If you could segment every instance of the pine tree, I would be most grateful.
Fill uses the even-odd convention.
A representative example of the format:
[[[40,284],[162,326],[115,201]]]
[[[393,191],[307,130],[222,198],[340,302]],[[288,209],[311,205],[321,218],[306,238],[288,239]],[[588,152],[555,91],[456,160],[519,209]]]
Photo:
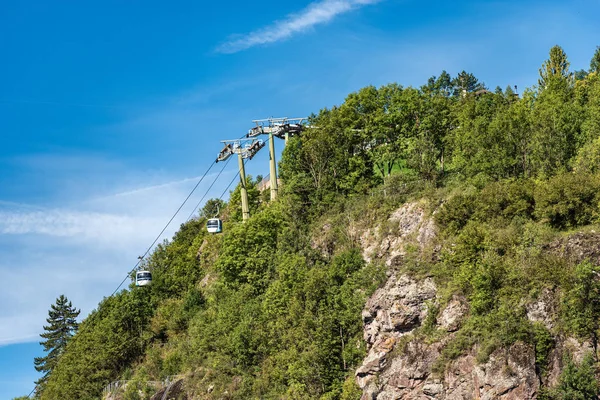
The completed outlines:
[[[74,335],[78,328],[78,324],[76,319],[80,313],[64,295],[61,295],[51,307],[49,311],[49,316],[46,320],[49,325],[42,328],[46,331],[39,335],[45,340],[40,343],[48,354],[44,357],[37,357],[34,359],[35,369],[45,374],[36,382],[36,386],[43,386],[48,379],[49,375],[57,364],[58,360],[63,352],[69,339]]]
[[[556,45],[550,48],[549,59],[545,61],[539,71],[540,78],[538,82],[540,89],[544,90],[554,83],[560,82],[561,83],[571,83],[573,79],[573,74],[569,72],[569,68],[570,64],[564,51],[560,46]]]
[[[454,96],[462,96],[467,93],[471,93],[481,89],[485,89],[485,84],[479,81],[472,73],[468,73],[463,70],[453,79],[452,84],[454,88]]]
[[[600,72],[600,46],[597,46],[597,47],[590,63],[590,72]]]

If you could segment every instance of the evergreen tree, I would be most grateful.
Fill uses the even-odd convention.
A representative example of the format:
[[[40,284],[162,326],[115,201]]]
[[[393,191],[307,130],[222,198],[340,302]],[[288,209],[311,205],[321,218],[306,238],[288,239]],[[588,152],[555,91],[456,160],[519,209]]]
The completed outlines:
[[[439,94],[448,97],[452,95],[454,91],[453,81],[449,73],[443,70],[439,77],[433,76],[429,78],[427,84],[421,87],[421,91],[427,94],[434,95]]]
[[[590,63],[590,72],[600,72],[600,46],[597,46],[597,47]]]
[[[547,88],[554,82],[570,82],[572,79],[572,75],[569,71],[570,64],[564,51],[560,46],[556,45],[550,49],[549,59],[544,62],[539,70],[540,78],[538,81],[539,86],[542,90]]]
[[[582,69],[574,72],[574,77],[575,81],[580,81],[585,79],[588,76],[589,72]]]
[[[78,328],[78,323],[75,321],[81,311],[73,307],[71,302],[62,294],[51,307],[49,311],[49,316],[46,320],[49,325],[43,327],[45,332],[39,335],[45,340],[40,343],[48,354],[44,357],[37,357],[34,359],[35,369],[45,374],[35,384],[39,386],[44,386],[48,379],[49,375],[57,364],[60,357],[64,350],[69,339],[74,335]]]
[[[467,93],[471,93],[481,89],[485,89],[485,84],[479,81],[472,73],[468,73],[463,70],[453,79],[452,84],[454,88],[454,96],[461,96]]]

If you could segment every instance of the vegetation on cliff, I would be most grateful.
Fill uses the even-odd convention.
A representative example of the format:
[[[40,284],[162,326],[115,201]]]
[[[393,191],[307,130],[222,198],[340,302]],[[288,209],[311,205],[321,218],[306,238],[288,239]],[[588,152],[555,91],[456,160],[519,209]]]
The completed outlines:
[[[469,301],[469,314],[437,363],[437,371],[443,371],[446,362],[477,345],[481,362],[493,351],[519,341],[534,345],[540,374],[546,369],[555,336],[572,335],[590,341],[597,349],[600,317],[599,285],[595,261],[566,256],[550,246],[572,230],[597,223],[600,210],[600,76],[596,68],[600,50],[596,50],[590,70],[571,74],[565,53],[556,45],[541,68],[539,85],[518,95],[511,87],[490,91],[470,73],[462,72],[452,79],[445,71],[418,89],[391,84],[379,88],[367,87],[349,95],[343,104],[318,112],[303,135],[291,139],[280,160],[281,192],[276,202],[267,202],[256,189],[256,181],[249,179],[252,217],[242,225],[237,189],[224,210],[224,234],[212,236],[205,232],[206,214],[183,225],[173,239],[158,246],[144,264],[153,274],[153,285],[148,288],[130,288],[105,299],[81,324],[38,396],[44,399],[87,399],[100,397],[104,386],[116,379],[131,381],[123,395],[127,399],[139,398],[147,382],[187,373],[186,387],[199,398],[355,399],[361,396],[354,382],[354,371],[365,355],[361,315],[367,297],[386,280],[385,265],[364,262],[356,235],[357,227],[383,229],[390,212],[409,199],[426,199],[440,229],[439,248],[426,254],[408,254],[400,268],[416,276],[433,276],[446,301],[460,293]],[[597,361],[595,356],[582,365],[568,364],[558,387],[543,394],[553,399],[576,393],[598,393],[593,371]],[[559,298],[556,323],[550,328],[528,320],[525,305],[548,288]],[[431,326],[423,333],[435,341],[438,334]]]

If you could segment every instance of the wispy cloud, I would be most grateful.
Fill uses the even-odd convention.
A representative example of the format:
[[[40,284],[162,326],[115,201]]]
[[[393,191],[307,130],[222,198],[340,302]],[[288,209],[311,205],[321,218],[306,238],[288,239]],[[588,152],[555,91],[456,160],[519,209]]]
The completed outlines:
[[[381,0],[322,0],[324,1],[315,2],[296,14],[292,14],[283,20],[275,21],[268,28],[257,30],[241,36],[232,38],[218,47],[217,51],[223,53],[235,53],[258,45],[262,45],[279,41],[286,39],[297,33],[301,33],[314,26],[328,22],[339,15],[364,6],[380,2]]]
[[[97,186],[96,179],[86,183],[83,179],[73,199],[73,192],[61,190],[59,201],[41,206],[0,200],[0,272],[3,288],[0,294],[0,330],[0,347],[10,344],[38,340],[49,307],[60,293],[67,295],[82,312],[82,318],[105,296],[111,293],[134,265],[138,255],[143,253],[191,190],[198,178],[183,177],[178,174],[156,174],[147,170],[131,170],[126,167],[115,167],[104,171],[107,176],[100,177],[101,181],[112,182],[112,186],[102,188],[99,193],[90,189]],[[169,238],[193,211],[202,194],[209,190],[208,198],[221,194],[234,174],[235,167],[224,171],[210,192],[208,187],[217,177],[217,172],[208,174],[183,209],[163,234],[162,238]],[[45,170],[61,160],[58,155],[54,161],[42,155],[41,160],[34,157],[26,163],[28,168]],[[72,162],[73,166],[58,174],[57,181],[72,177],[78,161],[70,156],[61,163]],[[86,165],[86,156],[79,161],[81,168]],[[95,164],[102,165],[111,163],[98,160]],[[90,197],[82,197],[79,193],[88,193]]]
[[[105,197],[119,197],[135,195],[145,192],[160,189],[166,188],[171,186],[185,183],[193,181],[195,182],[202,177],[198,176],[197,177],[187,178],[182,179],[175,181],[153,185],[116,193]],[[208,176],[214,176],[214,174]],[[100,198],[100,200],[105,198]]]

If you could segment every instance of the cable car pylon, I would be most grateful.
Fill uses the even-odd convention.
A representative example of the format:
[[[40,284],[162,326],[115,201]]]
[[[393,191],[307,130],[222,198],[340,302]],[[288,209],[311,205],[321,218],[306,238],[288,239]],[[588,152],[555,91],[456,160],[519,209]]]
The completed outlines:
[[[240,179],[240,190],[242,206],[242,215],[243,221],[246,221],[250,216],[245,169],[244,162],[245,159],[252,159],[257,152],[265,146],[265,141],[253,138],[249,139],[222,140],[221,142],[225,144],[223,149],[220,152],[215,162],[225,161],[234,154],[238,154],[238,159]]]
[[[287,144],[289,137],[299,134],[303,131],[308,120],[307,118],[290,118],[284,117],[282,118],[272,118],[257,120],[252,120],[257,125],[251,128],[246,136],[252,138],[262,134],[269,134],[270,166],[270,196],[271,200],[275,200],[278,192],[278,182],[275,153],[274,136],[285,140],[285,144]]]

